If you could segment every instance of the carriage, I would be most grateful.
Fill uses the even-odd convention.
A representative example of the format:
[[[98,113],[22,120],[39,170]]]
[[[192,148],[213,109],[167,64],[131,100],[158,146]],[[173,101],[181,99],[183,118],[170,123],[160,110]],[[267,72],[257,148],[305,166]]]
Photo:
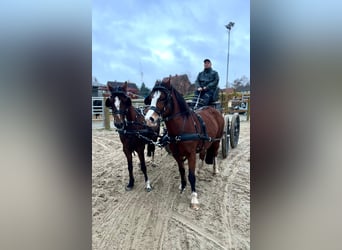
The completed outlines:
[[[240,130],[240,118],[238,113],[234,113],[230,122],[228,114],[224,115],[225,125],[224,130],[224,134],[221,141],[222,145],[222,157],[225,158],[227,157],[229,149],[229,143],[233,149],[234,148],[236,147],[238,143]]]
[[[209,105],[220,111],[224,118],[224,126],[223,135],[221,141],[222,158],[224,159],[227,158],[229,150],[229,146],[231,146],[231,148],[236,148],[238,144],[239,140],[240,130],[240,118],[239,113],[236,112],[231,115],[224,113],[224,109],[222,107],[223,99],[219,100],[218,95],[218,94],[215,94],[214,101],[210,102]],[[192,105],[191,102],[193,101],[188,101],[189,105],[193,106]],[[216,93],[218,93],[219,89],[217,87]]]
[[[234,113],[230,115],[225,113],[223,108],[222,107],[222,100],[216,100],[211,102],[207,105],[211,106],[220,111],[224,118],[225,123],[224,124],[224,128],[223,135],[221,141],[221,148],[222,158],[225,159],[228,155],[230,146],[232,149],[237,147],[239,139],[240,129],[240,119],[239,112],[234,112]],[[170,153],[170,151],[168,146],[161,138],[160,142],[161,142],[160,146],[165,148],[166,151]],[[197,106],[193,103],[192,99],[187,99],[189,100],[186,100],[189,106],[192,107]],[[167,131],[165,128],[163,134],[162,138],[167,136]]]
[[[240,119],[239,112],[234,112],[230,115],[225,112],[223,105],[227,106],[229,104],[223,100],[223,98],[220,99],[219,96],[220,89],[217,88],[212,101],[208,105],[213,107],[221,112],[221,113],[224,118],[224,130],[223,135],[221,140],[221,144],[222,158],[225,159],[228,155],[229,151],[229,147],[236,148],[238,144],[240,131]],[[196,103],[191,99],[187,98],[186,101],[191,108],[196,109],[199,103],[201,102],[200,98],[196,98]]]

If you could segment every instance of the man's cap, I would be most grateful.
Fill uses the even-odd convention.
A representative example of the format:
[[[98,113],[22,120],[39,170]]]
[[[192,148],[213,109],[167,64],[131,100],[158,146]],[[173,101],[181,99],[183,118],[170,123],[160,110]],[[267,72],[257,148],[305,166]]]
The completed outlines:
[[[210,63],[212,62],[208,59],[204,59],[204,63],[208,62]]]

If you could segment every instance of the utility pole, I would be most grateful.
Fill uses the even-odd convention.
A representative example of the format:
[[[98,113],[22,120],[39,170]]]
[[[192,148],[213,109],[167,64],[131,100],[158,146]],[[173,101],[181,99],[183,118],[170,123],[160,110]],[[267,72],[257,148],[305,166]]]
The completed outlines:
[[[142,84],[143,82],[143,73],[141,61],[139,61],[140,67],[141,81]]]

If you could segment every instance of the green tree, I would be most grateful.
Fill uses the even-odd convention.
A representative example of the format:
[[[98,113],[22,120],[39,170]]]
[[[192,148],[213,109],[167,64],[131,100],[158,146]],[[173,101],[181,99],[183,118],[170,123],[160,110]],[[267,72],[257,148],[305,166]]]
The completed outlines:
[[[144,97],[148,95],[149,94],[151,90],[147,87],[145,86],[144,81],[141,86],[139,91],[139,95]]]
[[[233,84],[232,85],[233,88],[237,91],[238,91],[245,86],[250,86],[250,80],[245,76],[240,77],[242,78],[235,79]]]

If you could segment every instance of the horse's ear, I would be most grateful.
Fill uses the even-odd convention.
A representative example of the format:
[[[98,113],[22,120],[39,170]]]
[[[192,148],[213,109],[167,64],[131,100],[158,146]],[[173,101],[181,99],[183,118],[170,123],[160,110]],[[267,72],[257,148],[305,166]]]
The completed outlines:
[[[108,82],[107,84],[107,88],[109,92],[112,92],[113,88]]]
[[[105,102],[105,106],[109,108],[111,107],[111,102],[109,98],[107,98]]]
[[[151,99],[149,94],[146,98],[145,96],[144,103],[146,105],[150,105],[151,103]]]
[[[163,80],[163,84],[164,82],[168,89],[172,88],[171,87],[171,74],[169,77],[165,77]]]
[[[128,83],[129,82],[125,81],[122,87],[125,93],[126,92],[127,92]]]

